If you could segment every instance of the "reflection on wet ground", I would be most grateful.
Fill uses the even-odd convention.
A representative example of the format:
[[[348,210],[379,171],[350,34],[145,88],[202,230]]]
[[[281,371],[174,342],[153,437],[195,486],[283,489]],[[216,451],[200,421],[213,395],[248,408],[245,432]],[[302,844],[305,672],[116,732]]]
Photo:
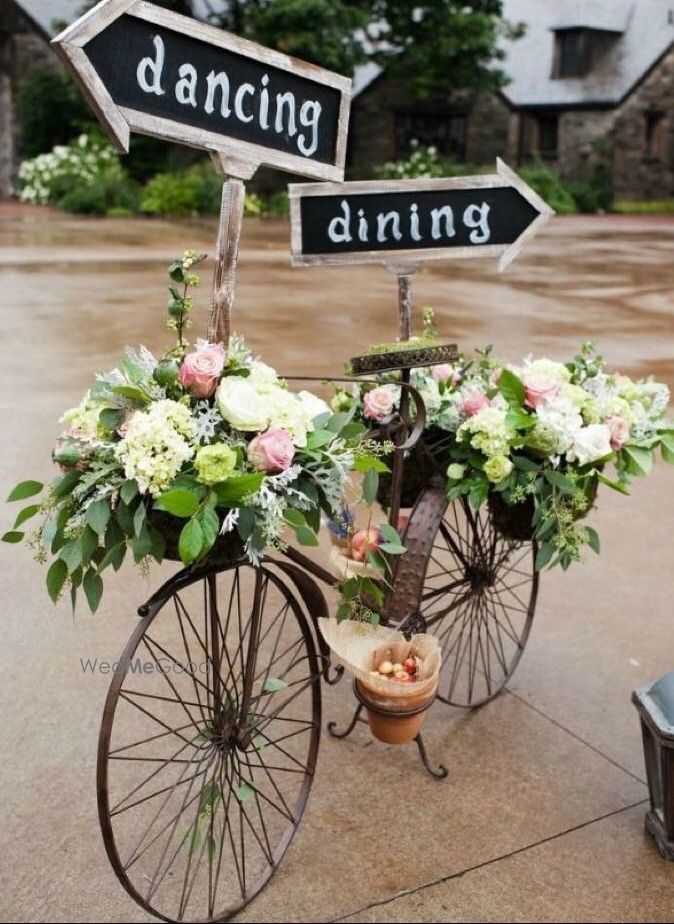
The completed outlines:
[[[433,305],[441,333],[467,350],[492,342],[499,351],[515,358],[530,351],[561,357],[571,354],[582,339],[594,339],[612,364],[636,375],[651,370],[674,386],[672,339],[674,332],[674,220],[622,217],[556,218],[504,275],[498,275],[491,260],[432,262],[414,277],[414,292],[417,322],[421,306]],[[216,230],[215,220],[160,221],[140,219],[118,220],[84,219],[43,210],[7,206],[0,214],[0,275],[5,336],[42,344],[49,357],[61,357],[77,393],[84,386],[92,369],[114,362],[123,343],[142,341],[159,351],[169,338],[163,331],[165,263],[184,248],[192,247],[212,253]],[[286,372],[325,374],[340,372],[344,360],[364,345],[396,336],[396,282],[383,268],[368,266],[341,268],[291,268],[286,223],[246,218],[240,255],[235,325],[268,360]],[[207,264],[195,304],[193,337],[205,333],[211,273]]]

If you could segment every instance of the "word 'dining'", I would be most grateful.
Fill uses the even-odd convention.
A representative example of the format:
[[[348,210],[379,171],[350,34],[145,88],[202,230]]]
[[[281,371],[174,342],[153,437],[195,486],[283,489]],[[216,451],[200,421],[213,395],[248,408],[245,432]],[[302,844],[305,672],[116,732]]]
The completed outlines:
[[[418,243],[428,236],[434,241],[448,240],[457,236],[455,212],[451,205],[446,204],[430,208],[426,214],[420,214],[418,202],[412,202],[405,212],[395,209],[373,213],[368,217],[364,208],[358,208],[354,217],[348,201],[343,198],[340,204],[341,214],[333,217],[328,224],[327,234],[331,242],[338,244],[350,243],[355,239],[362,243],[371,242],[381,244],[393,241],[404,246],[405,238],[411,243]],[[489,241],[491,234],[489,223],[490,206],[485,202],[468,204],[458,217],[468,234],[470,244],[483,244]]]

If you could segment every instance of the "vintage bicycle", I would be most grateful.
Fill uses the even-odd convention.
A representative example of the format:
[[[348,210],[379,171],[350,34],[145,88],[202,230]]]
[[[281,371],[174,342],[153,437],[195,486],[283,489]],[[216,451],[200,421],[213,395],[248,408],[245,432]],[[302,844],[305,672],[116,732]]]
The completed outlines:
[[[124,888],[143,908],[165,920],[224,921],[238,912],[258,894],[277,868],[302,819],[316,769],[322,723],[320,682],[337,683],[342,675],[318,629],[318,620],[331,614],[325,593],[340,577],[293,546],[253,567],[239,549],[223,546],[205,562],[179,571],[138,609],[139,621],[123,652],[107,696],[99,738],[97,776],[99,818],[109,859]],[[402,387],[399,414],[380,434],[395,443],[388,511],[389,522],[397,524],[405,489],[405,458],[411,450],[429,459],[429,477],[414,489],[416,496],[402,537],[407,551],[395,562],[380,621],[410,634],[426,630],[438,636],[444,654],[437,699],[444,704],[473,709],[496,697],[513,674],[525,646],[533,618],[538,586],[534,542],[505,536],[488,510],[474,511],[466,502],[447,503],[443,471],[434,448],[425,442],[423,401],[408,379],[414,365],[446,362],[456,354],[453,345],[411,350],[358,358],[352,364],[368,373],[398,370]],[[425,768],[436,777],[446,776],[445,767],[432,767],[420,734],[415,738]],[[328,727],[335,737],[346,737],[356,725],[364,703],[358,702],[352,719],[341,732],[332,721]]]

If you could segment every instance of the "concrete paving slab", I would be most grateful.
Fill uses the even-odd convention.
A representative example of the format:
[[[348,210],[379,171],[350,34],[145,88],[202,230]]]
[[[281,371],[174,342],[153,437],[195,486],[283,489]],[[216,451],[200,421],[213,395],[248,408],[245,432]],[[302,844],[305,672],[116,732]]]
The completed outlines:
[[[350,924],[387,921],[414,922],[458,922],[469,921],[492,922],[595,922],[618,921],[643,922],[671,922],[674,909],[674,881],[671,865],[661,859],[643,831],[643,810],[635,807],[517,854],[385,904],[380,904],[340,920]]]
[[[566,575],[546,574],[532,636],[509,695],[473,715],[435,705],[428,719],[430,757],[447,763],[452,773],[444,785],[425,778],[414,751],[371,744],[364,728],[345,743],[324,739],[317,778],[305,820],[277,876],[242,920],[328,920],[526,847],[644,799],[638,728],[628,698],[631,687],[666,670],[674,642],[671,614],[671,470],[659,469],[631,501],[604,492],[592,523],[601,531],[605,553]],[[44,573],[21,548],[3,548],[0,602],[3,613],[0,797],[0,919],[23,921],[150,921],[123,892],[106,861],[95,813],[95,741],[109,675],[82,673],[80,657],[116,658],[135,621],[134,609],[160,581],[156,570],[147,581],[130,569],[111,578],[100,615],[71,617],[65,604],[54,613],[43,588]],[[0,409],[4,423],[0,495],[21,477],[50,477],[49,451],[62,410],[79,400],[95,369],[115,365],[124,342],[143,342],[160,351],[169,338],[162,332],[164,267],[168,253],[192,246],[213,250],[214,223],[81,220],[21,211],[0,222],[0,298],[4,337],[0,379]],[[498,277],[481,261],[431,266],[415,280],[416,304],[434,304],[440,328],[467,348],[493,340],[504,353],[542,352],[564,357],[586,336],[595,336],[612,362],[633,374],[652,370],[674,385],[671,313],[666,312],[667,292],[674,293],[674,223],[574,219],[553,223],[506,275]],[[350,268],[348,281],[341,270],[293,270],[287,261],[287,228],[282,224],[246,223],[235,318],[254,348],[285,372],[326,375],[361,345],[396,333],[395,282],[380,268]],[[327,691],[326,717],[348,717],[351,691],[344,685]],[[606,906],[606,920],[628,920],[634,906],[621,888]],[[206,327],[209,269],[195,305],[195,337]],[[585,912],[582,878],[568,889],[566,913]],[[632,863],[636,891],[658,879],[640,860]],[[387,831],[413,811],[416,830],[392,839]],[[638,808],[624,843],[644,845]],[[615,860],[597,893],[607,895]],[[479,919],[479,907],[467,907],[465,920]]]

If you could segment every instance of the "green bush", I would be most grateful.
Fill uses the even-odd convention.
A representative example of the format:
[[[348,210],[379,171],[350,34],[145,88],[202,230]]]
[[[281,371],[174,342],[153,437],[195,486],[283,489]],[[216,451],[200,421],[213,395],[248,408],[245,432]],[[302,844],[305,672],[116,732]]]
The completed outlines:
[[[282,190],[271,195],[267,198],[265,213],[271,217],[278,218],[284,218],[288,216],[289,212],[289,199],[286,191]]]
[[[145,186],[140,203],[140,211],[152,215],[170,215],[174,216],[219,214],[222,182],[215,170],[207,161],[183,171],[156,174]]]
[[[556,172],[541,162],[529,165],[524,165],[517,171],[522,179],[533,188],[556,213],[561,215],[577,213],[579,209],[575,199],[568,185],[564,183]]]
[[[43,65],[34,69],[30,75],[19,81],[16,100],[16,105],[22,154],[27,158],[33,158],[69,141],[84,129],[93,126],[92,113],[70,76]]]
[[[644,214],[648,215],[665,214],[674,214],[674,200],[656,200],[640,201],[620,200],[615,202],[613,206],[613,211],[620,214]]]
[[[139,194],[137,186],[125,176],[105,176],[93,185],[85,185],[75,186],[55,200],[54,204],[65,211],[82,214],[99,215],[106,215],[112,217],[125,217],[136,212],[138,208]]]

